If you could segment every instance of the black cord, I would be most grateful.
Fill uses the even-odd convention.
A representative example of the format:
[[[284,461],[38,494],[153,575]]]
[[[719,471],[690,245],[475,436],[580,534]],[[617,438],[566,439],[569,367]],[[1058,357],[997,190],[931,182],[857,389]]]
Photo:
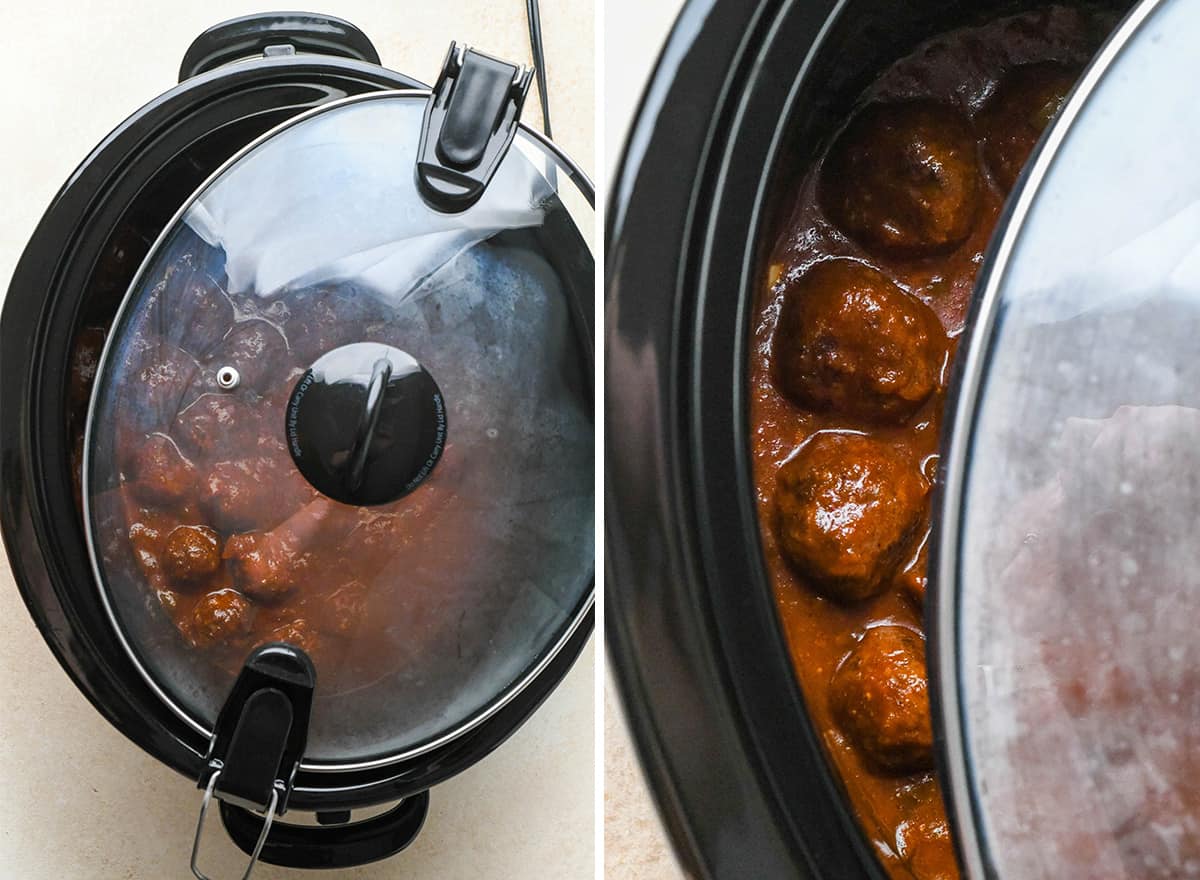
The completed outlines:
[[[547,90],[547,82],[545,58],[538,0],[526,0],[527,12],[531,49],[537,82],[543,120],[544,133],[548,139],[552,137]]]

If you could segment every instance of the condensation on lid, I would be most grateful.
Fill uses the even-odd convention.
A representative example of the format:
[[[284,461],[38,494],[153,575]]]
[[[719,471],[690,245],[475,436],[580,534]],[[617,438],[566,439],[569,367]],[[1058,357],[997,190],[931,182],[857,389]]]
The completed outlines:
[[[523,130],[479,203],[463,213],[442,214],[425,205],[416,190],[413,166],[426,98],[409,92],[352,98],[293,120],[250,148],[207,184],[155,246],[125,300],[100,370],[89,426],[85,474],[90,536],[98,579],[120,631],[149,680],[191,725],[207,731],[249,649],[261,641],[287,640],[311,652],[319,676],[306,766],[355,764],[413,754],[478,721],[517,690],[568,634],[588,605],[594,573],[592,368],[589,323],[593,298],[593,260],[582,228],[592,224],[567,168]],[[418,363],[439,391],[429,410],[444,421],[436,456],[399,499],[358,508],[323,496],[299,473],[287,441],[288,400],[319,357],[349,345],[365,362],[348,371],[344,395],[367,395],[372,363]],[[403,445],[403,421],[393,420],[362,454],[381,457]],[[350,436],[374,422],[345,419]]]
[[[948,793],[970,875],[1026,879],[1074,877],[1144,880],[1200,876],[1200,680],[1200,645],[1195,636],[1200,605],[1200,382],[1200,162],[1195,161],[1200,105],[1191,93],[1200,76],[1200,9],[1185,0],[1162,0],[1141,5],[1114,36],[1055,125],[1018,200],[984,283],[983,308],[969,343],[947,467],[936,597],[936,664],[947,742]]]

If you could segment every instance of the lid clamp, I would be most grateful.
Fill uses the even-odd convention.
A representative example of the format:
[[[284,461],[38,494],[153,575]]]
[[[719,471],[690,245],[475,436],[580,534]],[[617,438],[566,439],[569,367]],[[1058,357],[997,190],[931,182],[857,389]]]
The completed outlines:
[[[482,195],[512,142],[534,72],[525,66],[516,66],[452,42],[445,62],[426,107],[418,149],[416,172],[419,193],[432,208],[445,213],[458,213],[474,205]]]
[[[304,652],[290,645],[278,643],[259,647],[249,656],[218,716],[199,784],[205,792],[198,820],[190,867],[196,879],[209,880],[198,866],[199,847],[207,813],[214,796],[227,803],[263,814],[264,824],[243,879],[250,878],[275,817],[284,814],[306,744],[316,675],[311,661]]]

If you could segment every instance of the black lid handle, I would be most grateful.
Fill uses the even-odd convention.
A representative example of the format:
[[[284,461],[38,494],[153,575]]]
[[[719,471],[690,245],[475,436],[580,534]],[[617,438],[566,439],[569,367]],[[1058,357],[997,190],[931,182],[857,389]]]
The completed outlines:
[[[295,51],[343,57],[379,65],[380,58],[373,44],[361,30],[346,20],[337,17],[298,12],[277,12],[250,15],[228,20],[207,29],[194,40],[184,55],[179,74],[180,82],[228,63],[263,53],[275,47],[289,46]]]
[[[260,834],[251,852],[251,860],[244,877],[250,877],[276,816],[286,812],[287,803],[306,745],[316,676],[314,666],[305,652],[288,644],[274,643],[256,648],[247,659],[218,715],[199,785],[205,791],[192,850],[191,870],[199,880],[208,880],[198,867],[199,848],[207,812],[214,796],[223,802],[264,813]]]
[[[427,104],[419,143],[416,172],[419,193],[430,206],[444,213],[462,212],[479,200],[514,139],[520,116],[532,79],[532,71],[526,67],[513,65],[469,48],[460,49],[452,42],[446,60]]]

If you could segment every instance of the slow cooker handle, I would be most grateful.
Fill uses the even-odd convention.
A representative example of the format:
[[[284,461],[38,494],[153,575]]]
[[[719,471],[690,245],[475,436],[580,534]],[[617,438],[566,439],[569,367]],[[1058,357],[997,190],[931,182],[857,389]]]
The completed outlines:
[[[338,56],[380,65],[378,52],[364,33],[350,22],[336,17],[303,13],[283,12],[255,14],[227,20],[207,29],[193,41],[184,55],[179,74],[180,82],[228,63],[274,50],[278,47],[290,47],[292,51]]]
[[[348,868],[387,858],[405,849],[419,835],[428,811],[429,793],[422,792],[404,800],[387,812],[363,821],[331,826],[303,826],[274,822],[258,856],[259,861],[282,867],[305,869]],[[262,816],[223,801],[220,805],[221,819],[231,839],[245,854],[252,855],[260,839],[264,823]]]

